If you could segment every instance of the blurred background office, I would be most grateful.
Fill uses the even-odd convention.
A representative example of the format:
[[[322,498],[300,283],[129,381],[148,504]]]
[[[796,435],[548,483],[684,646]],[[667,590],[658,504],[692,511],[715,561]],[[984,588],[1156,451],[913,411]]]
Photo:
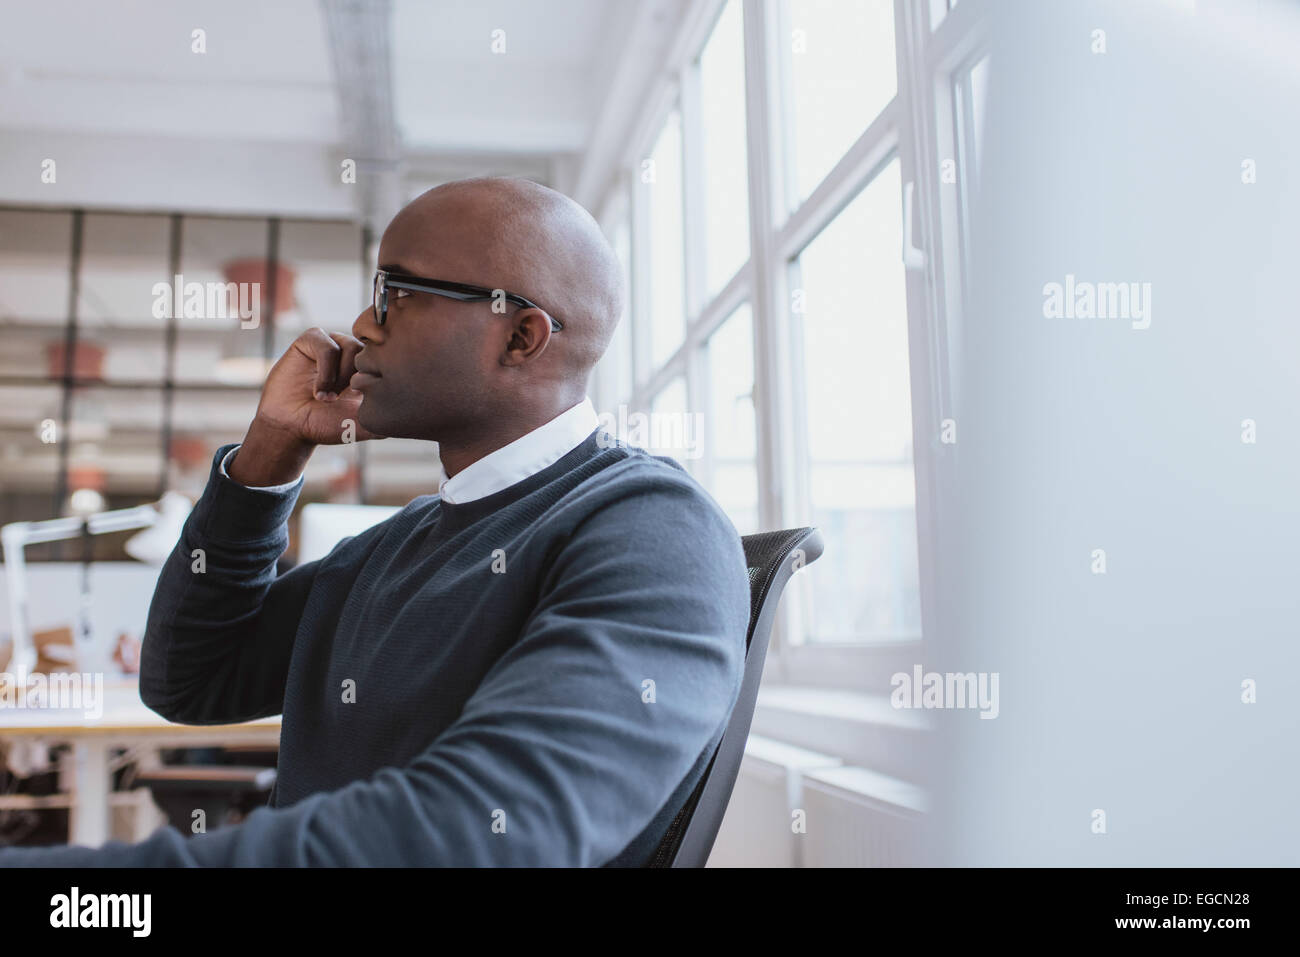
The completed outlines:
[[[202,490],[215,448],[243,436],[268,366],[305,327],[346,330],[368,301],[378,239],[399,206],[437,183],[473,175],[523,175],[573,196],[598,218],[629,274],[629,309],[589,388],[599,413],[626,437],[638,421],[664,426],[631,437],[681,461],[724,507],[741,533],[814,524],[824,533],[827,557],[796,576],[781,606],[746,759],[712,863],[790,865],[903,863],[926,802],[919,757],[924,719],[888,706],[889,676],[920,659],[935,466],[948,391],[946,318],[961,296],[966,189],[979,164],[986,70],[981,3],[808,0],[548,0],[414,0],[108,4],[54,0],[40,5],[5,4],[0,67],[0,524],[114,510]],[[75,630],[80,595],[97,642],[138,641],[157,569],[130,555],[131,530],[27,546],[32,632]],[[309,503],[395,507],[435,489],[436,445],[392,440],[318,450],[308,469],[285,563],[301,560],[301,511]],[[257,324],[159,307],[155,283],[258,283]]]
[[[307,0],[215,2],[3,3],[0,94],[0,525],[100,514],[169,499],[172,513],[152,527],[56,536],[23,547],[27,567],[0,592],[0,664],[19,586],[46,668],[75,664],[75,635],[88,635],[128,689],[158,563],[221,445],[243,437],[269,364],[307,327],[346,331],[368,302],[379,236],[401,205],[438,183],[479,174],[525,176],[573,196],[599,220],[628,275],[629,306],[588,390],[609,429],[681,461],[746,533],[814,525],[826,553],[793,577],[780,605],[743,765],[710,864],[792,866],[1000,863],[1279,863],[1288,845],[1266,822],[1295,782],[1275,748],[1297,712],[1241,711],[1242,679],[1294,672],[1294,561],[1275,545],[1300,533],[1283,477],[1296,474],[1294,298],[1278,277],[1296,246],[1278,211],[1296,208],[1285,170],[1297,80],[1278,39],[1297,35],[1292,6],[1270,0],[1031,3],[978,0]],[[198,762],[226,794],[214,811],[232,822],[265,797],[276,739],[273,724],[230,740],[164,739],[125,735],[118,747],[19,738],[0,713],[9,766],[0,789],[0,842],[105,838],[77,801],[112,809],[112,834],[137,838],[166,818],[185,826],[182,761]],[[283,565],[321,556],[338,536],[436,488],[436,445],[390,440],[318,449],[308,469]],[[1150,328],[1048,317],[1041,290],[1075,279],[1151,283],[1162,306]],[[897,705],[897,677],[921,668],[1004,676],[999,717]],[[175,282],[258,290],[256,322],[174,309]],[[1271,775],[1252,798],[1234,791],[1195,757],[1197,740]],[[1119,710],[1133,667],[1177,690]],[[1210,806],[1237,823],[1198,845],[1185,837]],[[1193,555],[1233,557],[1231,585],[1189,567]],[[1141,746],[1189,734],[1161,759]],[[85,792],[102,770],[111,790]]]

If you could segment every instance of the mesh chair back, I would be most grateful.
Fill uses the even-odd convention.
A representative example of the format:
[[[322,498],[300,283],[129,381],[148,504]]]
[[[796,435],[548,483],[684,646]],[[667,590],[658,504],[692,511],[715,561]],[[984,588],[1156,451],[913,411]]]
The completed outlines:
[[[712,848],[733,789],[748,736],[777,605],[788,580],[796,570],[816,560],[823,553],[823,540],[817,528],[806,527],[747,535],[741,537],[750,579],[751,603],[744,676],[739,696],[718,747],[697,786],[672,822],[646,867],[703,867]]]

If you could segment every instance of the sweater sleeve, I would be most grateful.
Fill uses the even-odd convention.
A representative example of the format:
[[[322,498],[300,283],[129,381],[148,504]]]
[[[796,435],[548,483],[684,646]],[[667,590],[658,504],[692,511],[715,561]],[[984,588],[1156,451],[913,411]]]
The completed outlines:
[[[140,693],[145,704],[171,721],[197,725],[241,722],[281,712],[291,650],[298,622],[312,584],[317,563],[306,563],[276,577],[276,562],[288,544],[287,524],[303,479],[286,488],[263,490],[244,487],[228,477],[222,466],[234,446],[228,444],[216,452],[207,486],[185,523],[179,541],[162,568],[150,606],[141,654]]]
[[[454,723],[408,766],[387,768],[334,792],[317,794],[286,808],[256,810],[240,825],[188,838],[168,827],[134,847],[115,842],[103,848],[0,852],[0,864],[51,866],[596,866],[608,863],[652,824],[704,753],[719,741],[741,686],[749,606],[747,575],[738,533],[715,503],[687,478],[657,477],[638,488],[615,488],[607,503],[581,521],[541,575],[539,601],[518,641],[493,665]]]

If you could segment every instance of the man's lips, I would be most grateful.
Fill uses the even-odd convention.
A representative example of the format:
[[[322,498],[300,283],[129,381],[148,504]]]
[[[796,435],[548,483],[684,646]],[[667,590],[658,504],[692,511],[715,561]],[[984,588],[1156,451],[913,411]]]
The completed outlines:
[[[367,370],[358,368],[350,380],[350,386],[355,389],[361,390],[382,378],[381,374]]]

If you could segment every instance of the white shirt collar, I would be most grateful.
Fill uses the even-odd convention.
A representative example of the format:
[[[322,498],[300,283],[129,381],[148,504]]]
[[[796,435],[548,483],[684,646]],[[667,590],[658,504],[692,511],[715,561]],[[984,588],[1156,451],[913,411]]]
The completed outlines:
[[[580,445],[599,426],[599,420],[589,396],[543,425],[476,461],[451,477],[440,467],[437,488],[442,500],[449,504],[463,504],[498,492],[546,468]]]

